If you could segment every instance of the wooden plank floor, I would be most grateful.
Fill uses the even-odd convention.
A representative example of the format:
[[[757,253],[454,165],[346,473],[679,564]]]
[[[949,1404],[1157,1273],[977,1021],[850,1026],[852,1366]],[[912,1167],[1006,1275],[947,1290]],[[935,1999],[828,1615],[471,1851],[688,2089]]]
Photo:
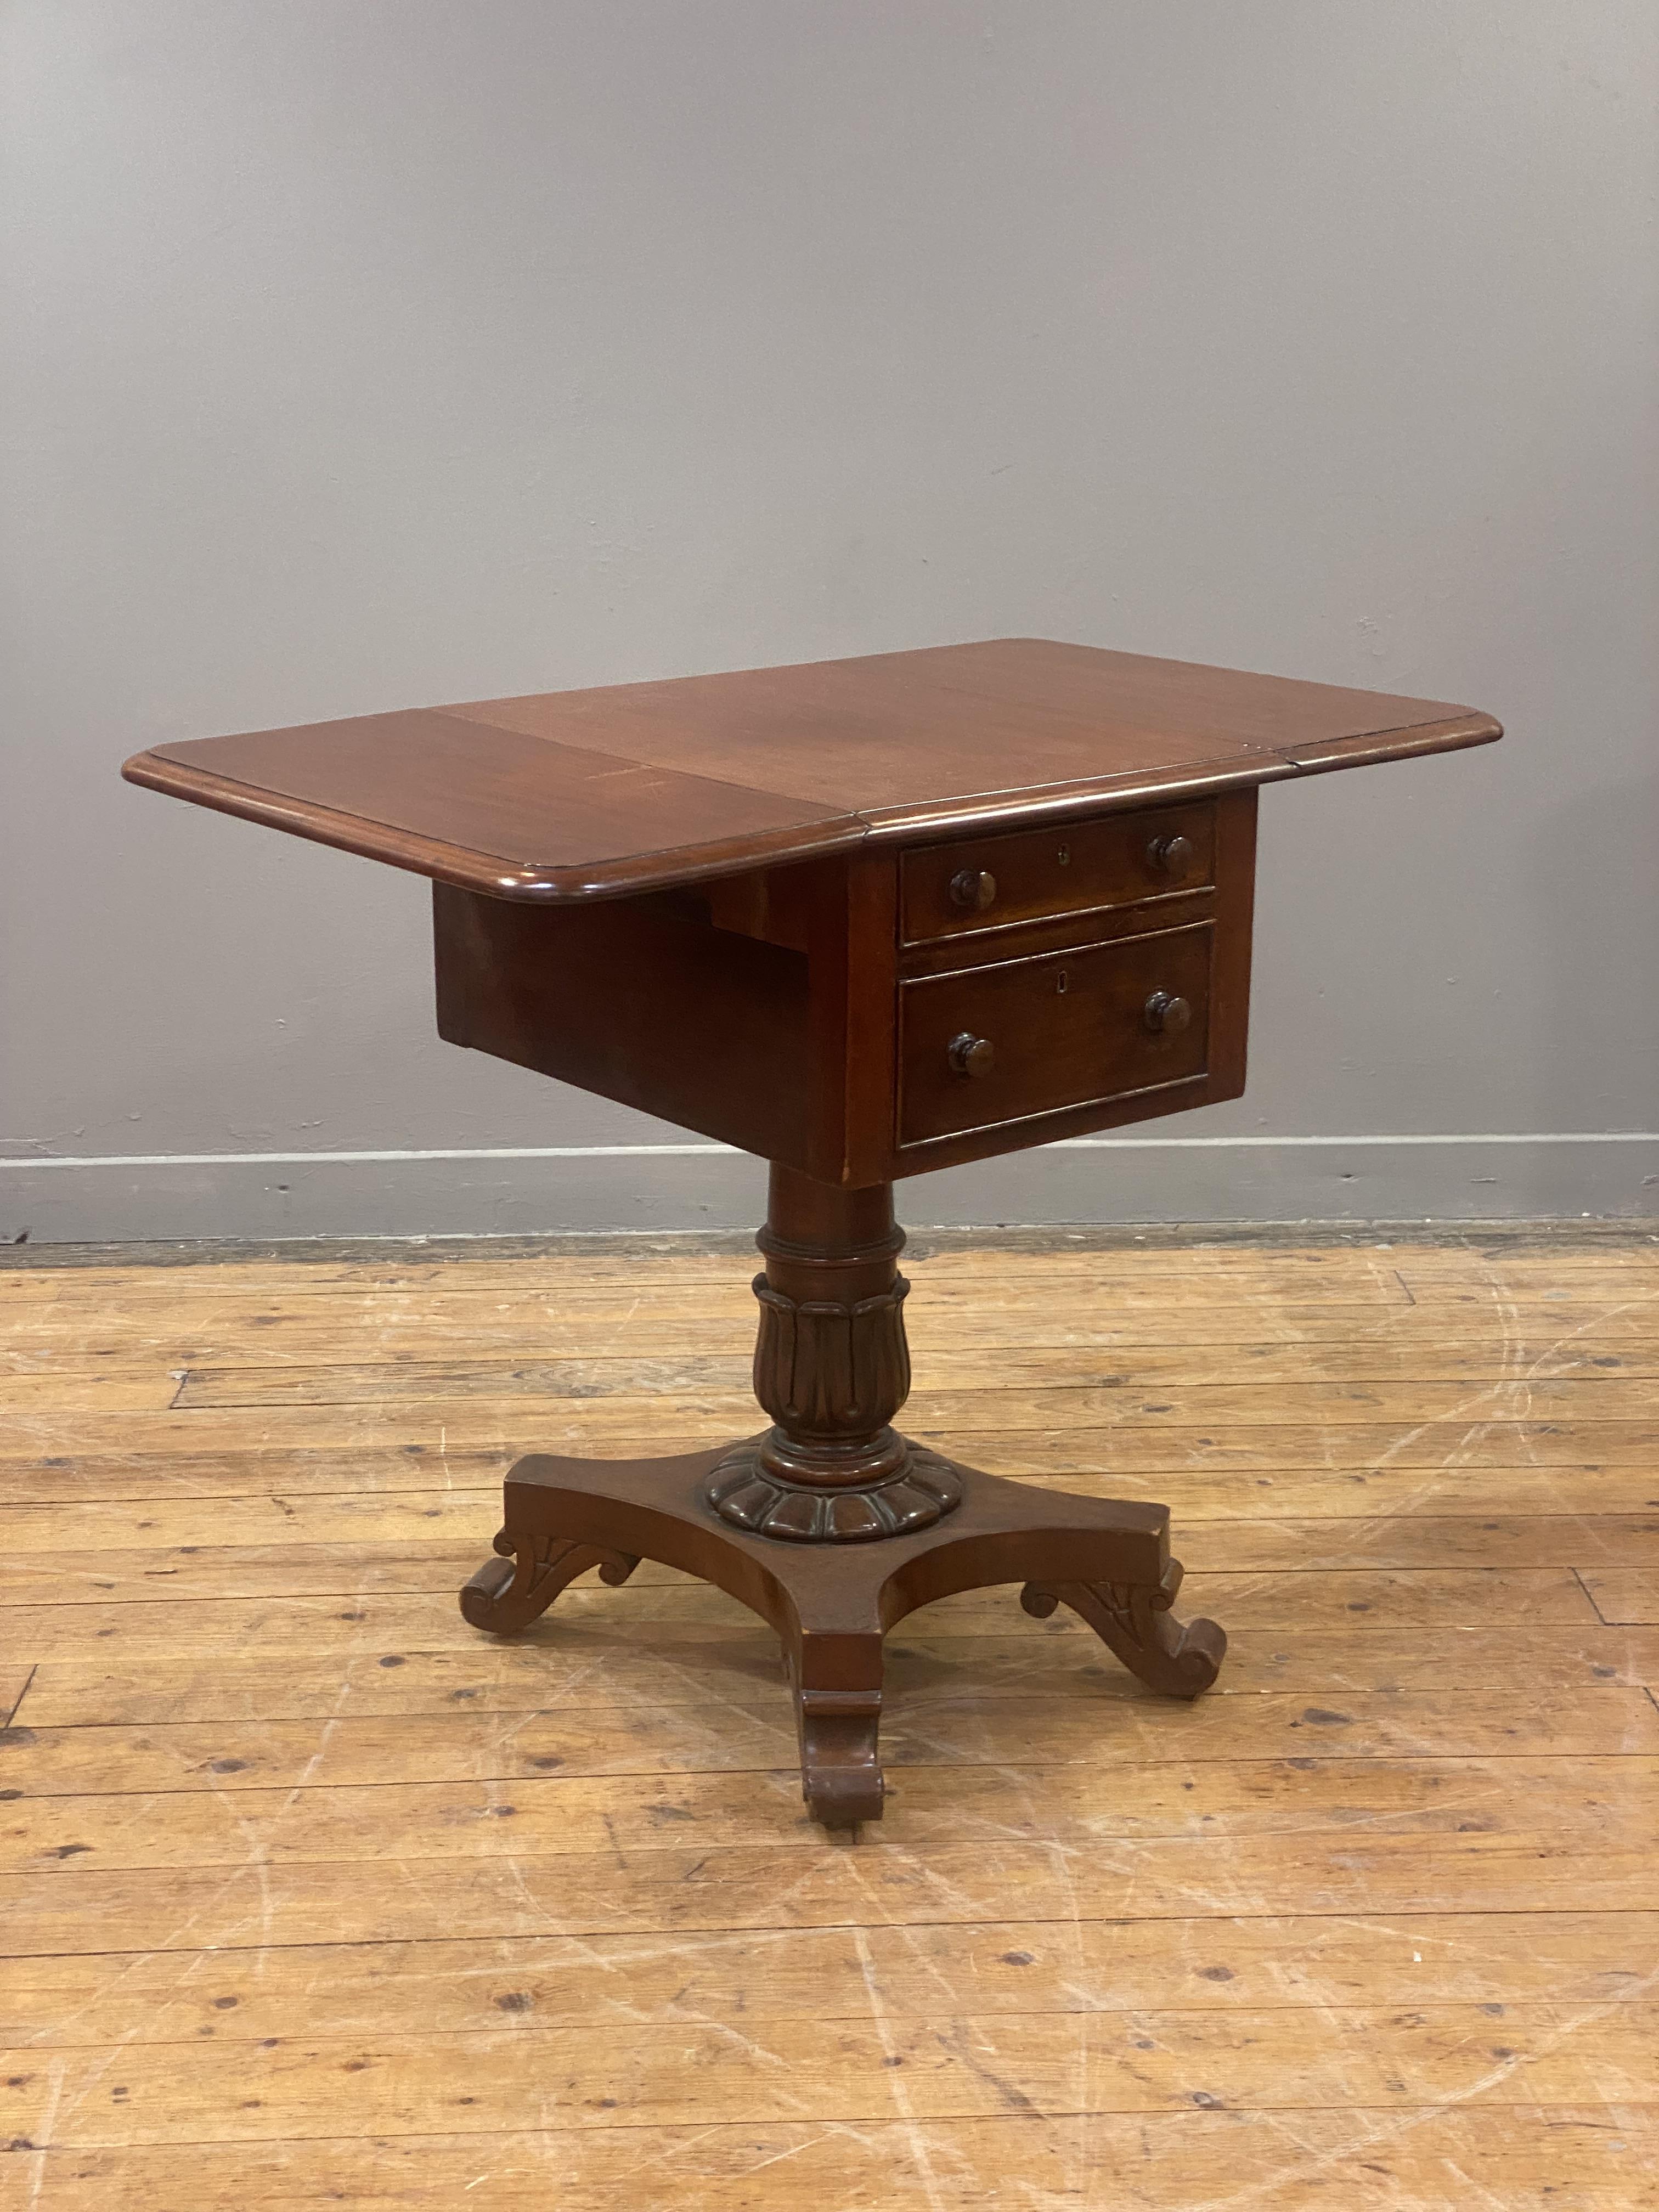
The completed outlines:
[[[487,1551],[513,1452],[687,1449],[748,1430],[749,1265],[725,1253],[9,1267],[0,1274],[0,1873],[5,2053],[0,2203],[40,2212],[445,2207],[946,2208],[1559,2208],[1618,2212],[1655,2204],[1659,1995],[1659,1241],[1631,1236],[950,1249],[913,1259],[911,1431],[973,1462],[1077,1490],[1167,1500],[1188,1572],[1183,1606],[1221,1619],[1232,1644],[1217,1690],[1190,1708],[1146,1694],[1069,1614],[1033,1623],[1002,1589],[915,1614],[890,1642],[887,1818],[853,1842],[805,1824],[773,1641],[724,1596],[647,1565],[620,1592],[581,1584],[518,1643],[492,1645],[460,1622],[453,1589]]]

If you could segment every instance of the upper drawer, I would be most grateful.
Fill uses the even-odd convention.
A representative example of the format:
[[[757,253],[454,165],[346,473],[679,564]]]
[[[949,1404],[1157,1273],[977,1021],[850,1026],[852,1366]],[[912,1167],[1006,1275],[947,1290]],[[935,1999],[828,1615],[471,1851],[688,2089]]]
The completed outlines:
[[[1206,922],[1108,943],[916,979],[900,985],[898,1142],[904,1146],[1115,1098],[1137,1091],[1203,1078],[1208,1067],[1212,925]]]
[[[903,942],[915,944],[1045,917],[1131,904],[1214,884],[1216,808],[1211,801],[1109,815],[1069,825],[960,840],[902,854],[901,927]]]

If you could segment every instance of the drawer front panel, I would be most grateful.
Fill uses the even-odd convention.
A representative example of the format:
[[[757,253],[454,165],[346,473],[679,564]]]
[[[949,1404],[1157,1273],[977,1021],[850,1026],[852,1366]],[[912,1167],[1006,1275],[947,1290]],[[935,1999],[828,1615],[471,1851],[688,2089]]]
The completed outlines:
[[[902,1147],[1206,1074],[1208,1064],[1210,976],[1214,931],[1208,922],[1087,947],[915,980],[901,986],[899,1142]]]
[[[1213,885],[1216,848],[1214,802],[1205,802],[1115,814],[1052,829],[961,840],[908,852],[903,855],[901,916],[902,940],[913,944],[996,929],[1014,922],[1125,905]]]

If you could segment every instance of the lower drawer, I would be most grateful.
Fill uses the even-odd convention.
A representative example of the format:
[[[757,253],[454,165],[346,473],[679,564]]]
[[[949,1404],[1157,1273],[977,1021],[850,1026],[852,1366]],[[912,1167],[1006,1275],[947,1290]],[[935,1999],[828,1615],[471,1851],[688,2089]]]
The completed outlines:
[[[913,980],[900,988],[898,1138],[901,1147],[1201,1078],[1208,1072],[1212,924],[1206,922],[1099,945]]]

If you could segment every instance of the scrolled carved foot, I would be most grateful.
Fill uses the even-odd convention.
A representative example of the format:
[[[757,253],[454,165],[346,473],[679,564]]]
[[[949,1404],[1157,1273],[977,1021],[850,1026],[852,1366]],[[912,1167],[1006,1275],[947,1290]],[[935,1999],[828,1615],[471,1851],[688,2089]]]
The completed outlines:
[[[803,1796],[811,1817],[830,1827],[849,1827],[882,1817],[885,1787],[877,1747],[883,1697],[879,1686],[853,1690],[800,1689],[790,1670],[799,1737]]]
[[[579,1544],[543,1533],[520,1531],[504,1527],[493,1541],[498,1558],[485,1562],[470,1578],[459,1594],[460,1611],[470,1626],[497,1634],[512,1634],[533,1621],[575,1577],[597,1565],[605,1583],[619,1587],[638,1565],[638,1558],[613,1549]]]
[[[1179,1562],[1171,1561],[1160,1584],[1098,1583],[1027,1583],[1021,1591],[1021,1606],[1034,1618],[1046,1618],[1064,1601],[1090,1625],[1130,1671],[1155,1692],[1186,1698],[1195,1698],[1215,1681],[1226,1649],[1226,1633],[1215,1621],[1201,1618],[1183,1625],[1170,1612],[1182,1578]]]

